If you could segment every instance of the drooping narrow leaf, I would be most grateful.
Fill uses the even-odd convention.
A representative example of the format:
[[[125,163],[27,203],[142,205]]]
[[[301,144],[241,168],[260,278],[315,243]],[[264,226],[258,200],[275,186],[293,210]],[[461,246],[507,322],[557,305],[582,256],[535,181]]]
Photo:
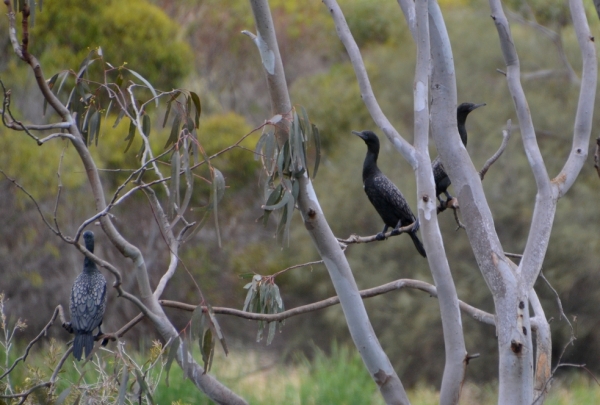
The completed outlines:
[[[162,127],[164,128],[166,125],[170,112],[173,99],[172,99],[167,102],[167,107],[164,118]]]
[[[145,136],[148,137],[150,136],[151,126],[151,122],[150,117],[146,114],[144,114],[142,118],[142,130]]]
[[[292,193],[287,190],[286,189],[283,195],[279,201],[275,204],[271,205],[264,205],[261,207],[263,210],[272,211],[276,210],[280,208],[281,208],[288,203],[292,196],[291,194]]]
[[[270,345],[274,337],[276,329],[277,323],[278,322],[270,322],[269,325],[269,329],[267,339],[267,345]]]
[[[195,107],[195,127],[199,129],[199,120],[201,113],[201,106],[199,96],[195,93],[190,91],[190,95]]]
[[[215,226],[217,235],[218,245],[220,249],[222,245],[218,220],[218,203],[223,196],[225,188],[225,181],[223,176],[221,172],[217,169],[213,167],[213,188],[214,192],[213,197],[213,206],[215,222]]]
[[[158,96],[154,88],[150,83],[150,82],[145,79],[142,75],[133,70],[126,68],[129,72],[135,76],[145,84],[151,92],[153,94],[156,107],[158,107],[159,103]]]
[[[117,126],[125,115],[126,112],[125,109],[122,109],[119,113],[117,119],[116,119],[114,124],[113,124],[112,128],[116,128]]]
[[[113,105],[113,101],[115,100],[111,99],[109,102],[109,104],[106,110],[105,117],[105,119],[107,119],[110,113],[111,109]]]
[[[263,131],[256,145],[254,152],[254,160],[257,161],[263,156],[263,149],[267,136],[265,131],[263,127]]]
[[[287,240],[288,246],[289,244],[290,230],[292,217],[293,215],[295,203],[293,198],[290,198],[286,207],[287,209],[286,215],[287,215],[285,226],[284,235]]]
[[[58,73],[54,75],[48,80],[48,86],[53,93],[54,93],[54,86],[57,79],[59,75],[59,73]],[[44,98],[43,107],[43,114],[45,117],[47,106],[47,102],[46,98]]]
[[[58,397],[54,403],[54,405],[62,405],[71,391],[72,387],[70,386],[61,393]]]
[[[178,150],[174,150],[172,155],[171,162],[171,178],[169,190],[170,192],[167,211],[172,218],[175,212],[175,204],[179,208],[180,198],[179,194],[180,168],[180,155]]]
[[[320,134],[317,126],[313,124],[311,124],[312,128],[312,132],[314,136],[315,148],[315,162],[313,172],[313,176],[312,174],[313,179],[316,177],[319,166],[321,153]]]
[[[125,139],[125,141],[129,141],[126,148],[124,152],[125,153],[128,151],[132,144],[134,139],[136,130],[135,124],[132,119],[129,126],[128,135]]]
[[[95,141],[95,145],[98,146],[98,140],[100,132],[100,124],[101,116],[99,111],[95,110],[92,114],[89,121],[89,142],[90,144]]]
[[[221,201],[223,199],[223,195],[225,195],[225,178],[219,169],[213,167],[214,173],[214,180],[217,186],[216,190],[217,202]]]
[[[145,395],[148,401],[153,405],[155,405],[155,403],[153,399],[150,391],[145,379],[144,375],[136,368],[134,368],[134,371],[136,375],[136,378],[141,390]]]
[[[91,50],[87,55],[85,59],[82,62],[79,67],[77,75],[77,79],[81,79],[86,71],[90,65],[94,63],[94,59],[91,59],[93,55],[96,51],[95,50]]]
[[[176,113],[173,122],[171,130],[170,135],[164,147],[164,149],[166,149],[171,145],[177,142],[179,137],[181,121],[181,116],[177,111]]]
[[[204,313],[202,305],[198,305],[194,310],[192,314],[191,321],[191,328],[192,340],[196,340],[196,339],[201,337],[203,332],[202,328]]]
[[[30,27],[33,28],[35,24],[35,17],[36,13],[35,9],[35,0],[29,0],[30,18]]]
[[[228,355],[228,350],[225,339],[215,314],[210,305],[208,305],[208,312],[207,312],[210,318],[211,322],[210,321],[210,326],[216,336],[217,336],[226,355]]]
[[[276,141],[273,129],[267,132],[267,139],[266,137],[264,152],[265,150],[264,160],[264,164],[267,169],[267,173],[270,177],[274,173],[275,167],[277,160],[277,156]]]
[[[178,214],[183,215],[187,208],[191,199],[193,190],[193,179],[189,157],[189,139],[184,139],[183,144],[182,159],[181,166],[184,172],[185,176],[186,184],[186,188],[182,204],[178,208]]]
[[[212,361],[212,357],[214,352],[214,343],[215,345],[213,334],[210,328],[205,331],[201,346],[202,358],[204,365],[204,374],[206,374],[210,369]]]
[[[64,71],[59,74],[59,77],[61,80],[59,84],[58,88],[55,94],[58,96],[60,93],[65,81],[69,74],[69,71]]]
[[[169,386],[169,372],[174,359],[176,358],[177,354],[180,344],[180,338],[176,336],[172,342],[171,342],[167,360],[165,365],[166,377],[166,384],[168,388]]]

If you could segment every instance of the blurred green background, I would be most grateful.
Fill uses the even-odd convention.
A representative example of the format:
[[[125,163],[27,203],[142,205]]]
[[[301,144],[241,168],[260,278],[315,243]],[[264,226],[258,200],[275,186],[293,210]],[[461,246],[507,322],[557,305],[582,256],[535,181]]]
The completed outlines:
[[[76,69],[89,50],[101,45],[105,59],[117,67],[124,63],[150,80],[158,89],[187,88],[200,94],[203,108],[198,139],[210,155],[240,139],[272,115],[259,53],[241,30],[255,30],[247,1],[146,1],[90,1],[46,1],[37,16],[30,50],[39,57],[47,78],[63,69]],[[349,131],[376,128],[361,100],[354,73],[326,9],[320,2],[271,0],[271,6],[293,104],[304,106],[322,134],[323,160],[314,186],[330,225],[337,237],[380,232],[381,221],[362,191],[361,171],[366,145]],[[261,214],[260,167],[251,154],[258,132],[232,152],[216,158],[212,164],[223,172],[228,186],[219,213],[223,247],[218,249],[213,220],[179,252],[188,272],[181,266],[162,297],[194,304],[201,300],[189,277],[194,277],[212,306],[243,307],[245,273],[271,274],[294,264],[317,260],[318,256],[296,213],[289,247],[275,244],[275,220],[265,228],[256,220]],[[26,319],[29,327],[19,335],[24,341],[36,335],[59,303],[67,307],[72,281],[81,268],[81,255],[58,239],[44,225],[31,201],[8,181],[0,177],[0,291],[6,292],[9,317]],[[600,185],[594,168],[591,154],[576,184],[560,202],[543,272],[560,295],[566,315],[576,319],[577,342],[566,351],[563,361],[586,364],[600,373],[599,280],[598,194]],[[504,76],[496,71],[504,68],[494,25],[484,2],[440,1],[452,42],[460,102],[488,103],[468,117],[469,153],[479,169],[503,140],[501,132],[508,118],[517,121]],[[402,135],[412,141],[412,91],[416,49],[396,1],[347,0],[340,4],[361,49],[379,104]],[[558,173],[569,151],[578,91],[552,41],[532,27],[511,24],[521,60],[523,83],[549,175]],[[443,343],[437,301],[420,292],[402,290],[365,301],[377,334],[404,384],[439,384],[443,368]],[[57,215],[62,230],[69,235],[95,211],[88,184],[75,152],[60,140],[38,147],[29,137],[0,128],[0,168],[33,193],[44,213],[51,216],[57,196],[59,159],[64,150],[61,173],[62,191]],[[535,183],[516,130],[503,156],[489,171],[483,184],[505,252],[521,253],[526,240],[535,197]],[[270,347],[255,342],[257,326],[244,320],[220,316],[227,338],[243,350],[275,353],[283,359],[293,359],[292,353],[318,347],[329,351],[332,340],[349,343],[350,339],[340,307],[289,319]],[[361,290],[400,278],[415,278],[432,282],[426,260],[417,255],[409,238],[403,236],[380,243],[348,247],[347,256]],[[465,232],[456,230],[453,215],[448,211],[440,217],[445,246],[460,298],[486,311],[493,311],[492,299],[475,263]],[[142,249],[155,284],[168,264],[168,252],[144,196],[138,195],[113,211],[118,228]],[[42,98],[27,67],[14,56],[6,34],[0,37],[0,78],[12,91],[12,110],[22,121],[39,123],[57,118],[51,114],[42,119]],[[277,279],[287,309],[335,295],[324,265],[294,270]],[[558,33],[572,68],[578,73],[582,63],[568,14],[561,1],[530,2],[531,9],[514,0],[507,6],[520,15],[536,19]],[[482,355],[471,362],[466,376],[473,382],[489,381],[497,376],[497,353],[494,329],[463,317],[468,352]],[[113,128],[105,122],[98,147],[92,147],[100,168],[135,167],[137,145],[124,155],[127,123]],[[379,166],[400,188],[415,208],[415,182],[410,165],[383,139]],[[540,282],[536,287],[551,323],[556,358],[569,338],[570,329],[560,318],[553,292]],[[106,331],[114,331],[139,312],[111,290],[104,323]],[[97,229],[99,255],[124,269],[124,288],[136,292],[136,284],[128,264]],[[146,347],[157,334],[143,322],[125,337],[131,348]],[[102,175],[108,193],[112,193],[126,174],[106,171]],[[190,314],[167,310],[178,328],[184,328]],[[594,35],[600,33],[598,18],[588,1],[588,15]],[[198,187],[192,205],[204,205],[208,188]],[[162,148],[169,131],[157,131],[153,138]],[[64,341],[70,338],[59,328],[52,328],[50,335]],[[154,116],[153,128],[161,127],[163,110]],[[6,18],[1,18],[0,32],[7,32]]]

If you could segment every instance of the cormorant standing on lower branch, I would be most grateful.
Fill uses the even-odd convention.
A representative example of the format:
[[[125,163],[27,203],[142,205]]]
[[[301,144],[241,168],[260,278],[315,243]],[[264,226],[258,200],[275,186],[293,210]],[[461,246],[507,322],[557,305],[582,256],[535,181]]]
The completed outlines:
[[[377,240],[383,240],[389,227],[393,228],[393,235],[400,227],[415,224],[409,234],[418,252],[424,257],[426,257],[426,253],[424,248],[416,233],[419,228],[419,224],[412,212],[408,204],[400,191],[380,170],[377,165],[377,160],[380,147],[379,140],[376,134],[370,131],[363,131],[361,132],[353,131],[351,132],[364,140],[368,148],[363,167],[363,183],[364,189],[370,201],[384,222],[384,227],[382,232],[377,235]]]
[[[98,327],[98,336],[102,335],[101,328],[102,320],[106,305],[106,281],[104,277],[97,267],[96,263],[86,256],[84,259],[83,271],[76,279],[73,285],[70,300],[71,326],[75,335],[73,346],[73,356],[80,361],[85,348],[85,357],[87,358],[93,349],[95,336],[91,334]],[[87,251],[94,252],[94,234],[90,231],[86,231],[83,235]]]
[[[448,201],[452,199],[452,197],[447,190],[451,183],[450,179],[446,173],[442,163],[438,155],[432,163],[433,172],[436,189],[436,195],[441,205],[442,203],[440,196],[443,192],[446,196]],[[457,127],[463,144],[466,148],[467,140],[467,134],[465,125],[468,114],[472,111],[487,104],[483,103],[481,104],[463,103],[457,107]]]

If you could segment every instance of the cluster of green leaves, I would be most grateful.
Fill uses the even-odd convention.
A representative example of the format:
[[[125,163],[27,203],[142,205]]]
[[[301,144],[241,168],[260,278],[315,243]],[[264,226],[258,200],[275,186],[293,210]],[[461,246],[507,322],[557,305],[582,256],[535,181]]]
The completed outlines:
[[[305,175],[310,176],[308,159],[309,155],[308,148],[314,146],[312,179],[316,176],[319,166],[321,151],[319,131],[315,124],[311,123],[304,107],[300,106],[299,114],[295,106],[290,113],[291,123],[288,127],[288,120],[281,115],[277,115],[270,119],[263,128],[263,132],[257,144],[255,151],[257,160],[261,159],[266,178],[264,192],[266,202],[262,207],[264,211],[262,218],[263,224],[267,224],[268,218],[273,211],[282,210],[277,230],[277,237],[279,242],[289,241],[289,234],[291,219],[299,191],[299,178]]]
[[[243,287],[248,290],[242,311],[265,314],[277,314],[285,310],[279,288],[275,283],[273,277],[264,277],[260,275],[254,275],[251,282]],[[271,343],[274,337],[277,323],[280,327],[280,331],[285,321],[273,322],[268,323],[269,329],[267,340],[267,346]],[[262,341],[263,332],[267,325],[266,321],[259,321],[258,326],[257,342]]]

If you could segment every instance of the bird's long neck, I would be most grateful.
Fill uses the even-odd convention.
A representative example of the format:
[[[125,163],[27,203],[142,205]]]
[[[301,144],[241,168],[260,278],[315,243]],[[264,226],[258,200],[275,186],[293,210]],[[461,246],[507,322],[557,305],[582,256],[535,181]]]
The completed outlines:
[[[84,264],[83,271],[87,273],[92,273],[98,271],[98,269],[96,263],[92,260],[87,257],[85,257],[84,260]]]
[[[465,147],[467,143],[467,139],[466,122],[467,115],[463,115],[465,116],[459,116],[457,120],[457,123],[459,134],[461,138],[463,144]]]
[[[93,272],[98,271],[97,267],[95,262],[86,256],[85,255],[84,262],[84,272]],[[92,240],[86,240],[85,243],[86,249],[92,253],[94,252],[94,241]]]
[[[366,155],[363,166],[363,181],[368,178],[376,174],[380,171],[377,165],[378,151],[373,151],[369,149]]]

